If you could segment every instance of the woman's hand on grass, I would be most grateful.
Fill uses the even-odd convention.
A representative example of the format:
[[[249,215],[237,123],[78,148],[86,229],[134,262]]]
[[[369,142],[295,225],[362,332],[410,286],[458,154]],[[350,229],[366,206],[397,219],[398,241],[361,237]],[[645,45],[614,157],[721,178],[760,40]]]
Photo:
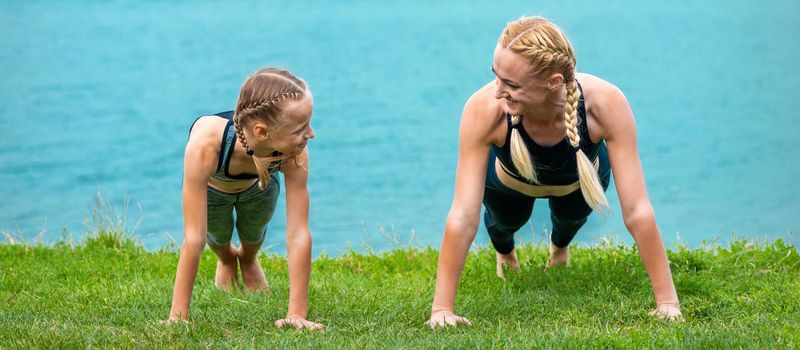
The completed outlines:
[[[683,321],[683,317],[681,312],[680,305],[676,303],[663,303],[657,305],[656,309],[650,312],[649,314],[659,319],[674,322],[679,322]]]
[[[321,330],[326,327],[320,323],[318,323],[306,320],[304,317],[298,316],[291,316],[275,321],[275,326],[279,328],[288,327],[293,327],[297,329]]]
[[[163,325],[183,324],[187,324],[189,323],[188,319],[186,319],[177,315],[173,316],[170,316],[168,319],[164,320],[159,320],[159,323]]]
[[[440,310],[438,311],[432,312],[431,316],[429,320],[424,323],[433,329],[451,326],[455,327],[459,325],[459,324],[471,326],[472,325],[471,321],[466,318],[456,315],[452,311],[444,310]]]

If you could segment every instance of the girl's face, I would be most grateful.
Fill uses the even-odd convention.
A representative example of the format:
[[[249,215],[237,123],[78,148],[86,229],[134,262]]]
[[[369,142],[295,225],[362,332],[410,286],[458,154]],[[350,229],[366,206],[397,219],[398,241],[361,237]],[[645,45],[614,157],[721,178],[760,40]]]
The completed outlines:
[[[274,127],[268,128],[263,122],[258,122],[253,126],[252,131],[258,144],[252,146],[256,156],[263,157],[271,156],[270,150],[275,150],[287,155],[300,154],[307,145],[307,141],[315,137],[314,131],[310,124],[313,112],[313,98],[310,92],[308,91],[303,99],[295,101],[290,101],[284,106],[282,115],[279,119],[280,123]]]
[[[492,70],[496,77],[496,83],[497,87],[495,97],[498,99],[504,99],[503,109],[511,115],[524,115],[525,111],[533,106],[536,106],[542,103],[547,99],[550,92],[547,82],[531,73],[532,70],[530,65],[524,57],[506,48],[501,47],[499,43],[494,52],[493,65]]]

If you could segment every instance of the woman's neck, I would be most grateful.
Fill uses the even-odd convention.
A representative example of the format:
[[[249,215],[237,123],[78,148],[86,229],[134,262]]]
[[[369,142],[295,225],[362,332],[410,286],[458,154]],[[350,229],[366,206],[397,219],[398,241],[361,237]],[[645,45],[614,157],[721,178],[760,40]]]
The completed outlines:
[[[523,113],[524,118],[534,123],[548,125],[559,122],[563,119],[564,107],[566,96],[566,88],[561,88],[558,93],[548,95],[544,101],[537,105],[529,106],[525,106]]]

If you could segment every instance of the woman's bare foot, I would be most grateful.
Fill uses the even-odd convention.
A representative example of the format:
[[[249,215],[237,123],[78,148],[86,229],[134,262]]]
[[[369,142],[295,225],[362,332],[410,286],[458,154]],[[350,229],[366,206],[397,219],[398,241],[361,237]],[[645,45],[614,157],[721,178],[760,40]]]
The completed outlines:
[[[504,273],[504,268],[507,266],[510,270],[520,271],[520,265],[514,248],[510,253],[506,254],[496,253],[496,257],[497,261],[496,270],[497,275],[500,279],[505,280]]]
[[[258,258],[254,256],[250,259],[243,258],[240,254],[239,259],[239,264],[242,272],[242,276],[245,287],[250,290],[257,291],[268,291],[269,287],[268,283],[265,277],[265,273],[260,265]]]
[[[238,275],[237,266],[238,262],[236,249],[233,249],[231,245],[229,245],[218,247],[212,247],[218,258],[215,276],[215,287],[224,291],[229,291],[234,287],[238,285]]]
[[[551,268],[559,266],[567,267],[569,264],[569,246],[561,248],[551,243],[550,248],[550,255],[547,263],[547,267]]]

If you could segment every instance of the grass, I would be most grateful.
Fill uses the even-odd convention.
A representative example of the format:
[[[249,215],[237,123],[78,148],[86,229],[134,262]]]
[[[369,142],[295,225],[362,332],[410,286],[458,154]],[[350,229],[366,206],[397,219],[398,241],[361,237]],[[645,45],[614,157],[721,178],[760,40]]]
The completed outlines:
[[[726,247],[711,245],[694,249],[680,248],[669,252],[675,282],[681,298],[686,322],[679,324],[664,323],[646,315],[654,303],[649,283],[636,250],[629,246],[607,243],[600,246],[572,248],[569,269],[543,270],[547,254],[545,246],[527,245],[520,248],[523,270],[502,282],[494,274],[494,253],[488,248],[475,249],[468,259],[459,289],[456,311],[474,321],[472,327],[432,330],[423,325],[430,311],[438,250],[406,248],[378,254],[353,252],[337,257],[319,256],[313,263],[310,296],[310,318],[328,325],[324,333],[275,329],[273,321],[285,315],[288,293],[285,258],[266,254],[260,257],[271,285],[270,293],[220,292],[213,287],[215,257],[207,249],[202,257],[193,299],[190,324],[166,326],[156,323],[168,315],[178,255],[174,247],[148,252],[126,234],[104,228],[78,244],[67,240],[52,245],[20,242],[0,244],[0,348],[94,347],[153,348],[276,348],[479,348],[800,348],[800,258],[796,249],[779,241],[768,243],[737,241]]]

